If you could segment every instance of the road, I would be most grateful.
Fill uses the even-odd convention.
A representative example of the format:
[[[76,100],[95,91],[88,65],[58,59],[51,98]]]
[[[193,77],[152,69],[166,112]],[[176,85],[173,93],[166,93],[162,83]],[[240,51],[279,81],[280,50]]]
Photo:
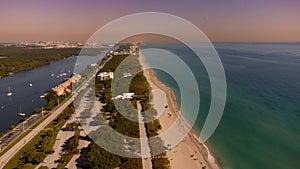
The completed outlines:
[[[73,97],[71,97],[65,101],[62,105],[55,110],[51,111],[49,117],[48,117],[40,124],[34,129],[31,131],[23,138],[18,142],[11,148],[0,157],[0,169],[4,167],[15,154],[29,141],[33,138],[42,130],[52,121],[70,104],[72,103],[73,99],[79,92],[81,90],[85,87],[87,87],[87,85],[94,77],[95,79],[95,74],[87,79],[77,89],[73,93]],[[104,64],[99,67],[96,72],[102,68],[112,57],[109,57]]]
[[[2,137],[0,139],[0,150],[2,150],[17,138],[22,132],[26,130],[32,125],[39,120],[42,116],[42,114],[35,114],[31,116],[27,119],[27,120],[19,124],[11,131]]]
[[[137,103],[137,107],[139,123],[140,138],[141,150],[142,161],[143,169],[150,169],[154,168],[152,166],[151,157],[151,153],[149,145],[149,140],[147,136],[145,124],[145,118],[143,110],[142,112],[142,107],[140,102],[138,101]],[[149,157],[147,158],[142,158],[144,157]]]
[[[22,147],[29,141],[33,138],[42,130],[52,121],[70,104],[71,104],[73,100],[72,97],[71,97],[58,108],[56,110],[52,111],[49,117],[48,117],[40,124],[34,129],[31,131],[23,138],[18,142],[11,148],[5,153],[0,157],[0,168],[3,168],[7,163]]]

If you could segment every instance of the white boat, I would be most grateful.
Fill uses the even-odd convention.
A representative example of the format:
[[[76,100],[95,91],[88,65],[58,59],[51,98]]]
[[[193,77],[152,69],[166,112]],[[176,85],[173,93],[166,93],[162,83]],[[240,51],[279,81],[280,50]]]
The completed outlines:
[[[24,117],[22,116],[26,116],[25,112],[23,112],[21,111],[21,107],[20,105],[20,110],[18,114],[20,115],[18,116]]]
[[[29,85],[31,88],[33,86],[31,82]]]
[[[23,117],[27,115],[23,112],[19,112],[19,116]]]
[[[59,76],[60,77],[68,75],[65,73],[61,73]]]
[[[59,75],[61,77],[65,75],[66,74],[64,70],[64,69],[63,67]]]
[[[40,98],[43,99],[47,96],[44,95],[41,95]]]
[[[7,96],[12,96],[13,93],[10,91],[10,87],[8,87],[8,91]]]
[[[53,77],[54,75],[52,72],[51,76]]]

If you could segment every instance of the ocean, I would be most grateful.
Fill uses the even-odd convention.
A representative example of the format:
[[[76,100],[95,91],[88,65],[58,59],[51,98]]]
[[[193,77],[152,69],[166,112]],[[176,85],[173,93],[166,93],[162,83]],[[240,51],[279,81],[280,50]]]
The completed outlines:
[[[221,120],[216,130],[213,134],[205,143],[219,163],[222,168],[227,169],[290,169],[299,168],[300,164],[300,106],[300,43],[252,43],[213,43],[221,59],[225,71],[227,86],[227,97],[225,109]],[[159,47],[172,52],[185,61],[193,72],[198,84],[200,93],[200,103],[198,115],[195,123],[193,127],[199,134],[207,117],[211,99],[211,90],[208,76],[204,66],[193,56],[193,52],[179,45],[170,44]],[[177,82],[167,73],[159,70],[155,70],[157,78],[174,90],[179,106],[181,94]],[[158,54],[154,52],[148,51],[144,54],[146,63],[151,66],[151,61],[146,57],[152,57]],[[194,114],[185,108],[188,120],[188,114]]]
[[[300,164],[300,86],[300,43],[214,43],[224,67],[227,84],[227,97],[225,109],[221,120],[216,130],[210,138],[205,143],[223,168],[228,169],[290,169],[299,168]],[[77,59],[72,57],[67,59],[51,63],[52,64],[24,72],[20,72],[0,80],[0,101],[1,105],[0,114],[1,119],[0,127],[0,131],[4,131],[12,125],[17,123],[20,119],[17,114],[20,108],[28,113],[32,112],[34,108],[43,106],[46,103],[38,97],[48,90],[59,83],[64,79],[49,76],[52,72],[56,75],[63,71],[72,70]],[[196,131],[200,133],[207,116],[211,100],[209,79],[205,68],[192,52],[182,46],[173,44],[159,45],[159,47],[174,53],[184,60],[193,72],[198,83],[201,99],[197,118],[193,126]],[[175,80],[166,72],[155,70],[158,79],[174,90],[179,107],[181,102],[181,92]],[[184,114],[187,119],[191,118],[195,113],[186,107]],[[153,57],[158,53],[144,53],[147,64],[151,66],[147,56]],[[9,85],[14,95],[9,98],[6,95]],[[28,83],[33,83],[33,87],[29,88]],[[189,101],[192,105],[193,101],[191,97]],[[175,66],[171,64],[168,66]]]

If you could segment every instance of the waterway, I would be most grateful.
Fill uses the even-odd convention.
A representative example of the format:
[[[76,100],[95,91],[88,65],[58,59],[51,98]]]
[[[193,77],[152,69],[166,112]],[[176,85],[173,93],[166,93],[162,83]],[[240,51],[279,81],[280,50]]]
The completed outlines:
[[[13,74],[7,77],[0,78],[0,133],[8,129],[13,125],[18,123],[20,121],[20,117],[18,115],[19,111],[25,112],[27,116],[31,114],[35,108],[41,108],[46,104],[46,100],[43,100],[39,97],[47,91],[51,89],[72,75],[74,67],[76,61],[76,57],[70,57],[58,61],[54,61],[47,65],[30,70]],[[7,95],[9,88],[13,94],[9,98]],[[61,74],[66,72],[67,76],[62,76],[56,77]],[[29,85],[32,84],[32,87]]]

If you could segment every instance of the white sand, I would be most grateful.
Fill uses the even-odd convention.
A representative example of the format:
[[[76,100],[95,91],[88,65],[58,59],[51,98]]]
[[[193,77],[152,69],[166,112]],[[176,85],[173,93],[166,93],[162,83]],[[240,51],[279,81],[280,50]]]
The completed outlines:
[[[201,144],[193,134],[192,130],[182,141],[170,150],[167,151],[167,156],[170,162],[170,167],[173,169],[181,169],[185,168],[192,169],[202,169],[202,167],[206,166],[206,169],[217,169],[219,168],[215,161],[213,156],[209,152],[207,148],[204,144]],[[152,103],[154,107],[158,112],[158,118],[163,129],[159,132],[163,132],[169,128],[176,121],[177,117],[181,118],[181,122],[185,122],[180,115],[176,102],[175,97],[173,91],[160,82],[156,77],[153,71],[147,68],[147,66],[144,61],[144,57],[140,53],[140,62],[144,70],[146,68],[144,71],[144,74],[150,84],[153,97]],[[162,138],[165,144],[166,144],[172,140],[172,136],[167,138]],[[166,104],[169,107],[165,108]]]

